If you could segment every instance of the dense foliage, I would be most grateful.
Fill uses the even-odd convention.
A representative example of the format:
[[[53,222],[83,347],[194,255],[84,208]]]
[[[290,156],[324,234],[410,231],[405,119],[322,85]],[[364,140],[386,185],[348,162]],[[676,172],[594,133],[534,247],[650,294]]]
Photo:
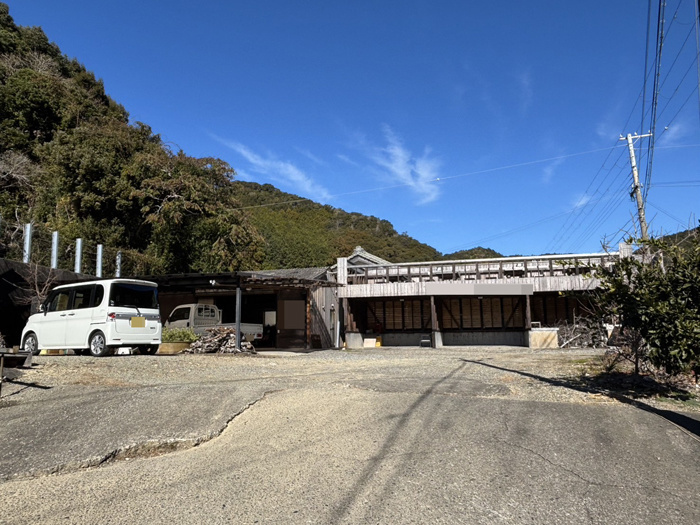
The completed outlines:
[[[264,267],[269,268],[322,266],[333,264],[338,257],[350,255],[356,246],[361,246],[367,251],[392,262],[405,262],[435,260],[441,258],[440,253],[432,247],[421,243],[405,234],[399,234],[388,221],[323,205],[280,191],[273,186],[239,181],[234,186],[239,201],[247,207],[252,221],[265,240],[266,244]]]
[[[700,238],[696,235],[686,239],[682,245],[657,240],[646,243],[643,249],[634,257],[624,258],[612,269],[602,271],[602,282],[597,303],[605,313],[613,314],[631,343],[633,356],[638,368],[640,363],[647,361],[673,375],[688,370],[700,371]]]
[[[107,260],[113,260],[118,248],[124,253],[123,274],[138,274],[320,266],[333,264],[337,257],[349,255],[358,244],[373,254],[394,262],[441,259],[436,250],[396,231],[387,221],[322,205],[281,192],[272,186],[234,181],[235,171],[219,158],[191,158],[181,151],[171,151],[146,123],[130,123],[126,110],[107,95],[102,82],[76,60],[67,58],[39,27],[16,27],[7,6],[0,3],[0,256],[21,258],[23,224],[35,225],[35,262],[47,265],[51,230],[60,232],[62,268],[71,268],[77,237],[108,248]]]
[[[483,259],[504,257],[503,255],[489,248],[484,248],[479,246],[468,250],[464,250],[444,255],[444,259],[454,260],[469,259]]]

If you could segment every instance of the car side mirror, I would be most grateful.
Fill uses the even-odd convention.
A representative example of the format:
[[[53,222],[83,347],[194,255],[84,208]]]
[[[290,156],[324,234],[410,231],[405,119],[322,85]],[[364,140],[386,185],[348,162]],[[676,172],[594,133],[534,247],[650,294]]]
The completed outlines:
[[[38,308],[39,312],[46,314],[46,308],[44,303],[40,304]]]

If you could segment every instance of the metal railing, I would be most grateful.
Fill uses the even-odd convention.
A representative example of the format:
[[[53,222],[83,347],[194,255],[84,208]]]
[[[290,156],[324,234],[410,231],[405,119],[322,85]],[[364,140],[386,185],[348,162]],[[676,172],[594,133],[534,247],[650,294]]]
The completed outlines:
[[[507,257],[503,258],[424,262],[370,265],[348,265],[348,284],[377,284],[393,282],[457,281],[486,281],[496,279],[531,278],[574,276],[594,276],[600,267],[611,267],[620,256],[618,251],[608,253],[554,255],[521,257]]]

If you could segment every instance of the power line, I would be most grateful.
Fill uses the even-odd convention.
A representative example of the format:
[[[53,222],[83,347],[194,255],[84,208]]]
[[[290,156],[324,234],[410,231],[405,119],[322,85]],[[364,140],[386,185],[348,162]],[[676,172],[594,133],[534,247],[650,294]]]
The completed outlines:
[[[555,251],[557,246],[574,225],[576,220],[581,216],[591,202],[593,202],[593,210],[599,201],[594,199],[605,182],[610,176],[612,172],[623,153],[622,149],[619,155],[612,167],[607,170],[607,174],[602,178],[599,184],[592,193],[590,191],[594,184],[605,168],[606,164],[618,146],[616,141],[616,145],[609,149],[608,154],[583,194],[582,199],[589,198],[585,205],[579,207],[577,215],[572,215],[565,221],[549,243],[548,247]],[[599,192],[602,194],[605,192]]]
[[[570,210],[565,212],[561,212],[554,215],[548,216],[531,223],[497,234],[482,238],[465,245],[458,246],[454,251],[458,251],[471,248],[476,247],[486,242],[496,239],[509,236],[532,228],[539,225],[567,215],[576,210]]]
[[[651,206],[664,214],[675,221],[682,226],[686,225],[683,221],[672,214],[666,210],[648,201],[646,202]]]
[[[608,151],[608,148],[597,148],[599,149],[588,150],[580,152],[513,164],[479,170],[456,175],[439,177],[425,181],[427,183],[443,182],[450,180],[511,169],[529,166],[586,155],[603,151]],[[371,188],[366,189],[340,193],[330,195],[329,198],[334,198],[360,194],[380,192],[382,191],[404,187],[411,187],[413,183],[401,183],[395,185]],[[236,210],[243,210],[276,206],[286,204],[290,204],[309,201],[307,199],[301,198],[283,201],[254,205],[235,207],[231,209]]]
[[[669,181],[661,183],[656,183],[652,186],[657,187],[689,187],[700,186],[700,180],[688,180],[686,181]]]
[[[654,84],[652,98],[648,145],[648,153],[643,194],[643,198],[646,199],[649,185],[651,180],[654,150],[657,117],[658,99],[660,90],[661,74],[661,61],[664,38],[665,10],[666,1],[660,0],[657,22],[656,57],[655,63]],[[640,220],[643,238],[646,238],[646,224],[643,223],[643,205],[640,209]]]

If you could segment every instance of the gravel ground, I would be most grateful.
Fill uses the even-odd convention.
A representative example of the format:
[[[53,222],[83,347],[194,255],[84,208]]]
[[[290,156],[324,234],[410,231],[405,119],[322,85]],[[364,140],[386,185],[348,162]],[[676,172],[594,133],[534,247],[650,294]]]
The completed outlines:
[[[616,402],[603,396],[567,388],[568,381],[581,375],[602,353],[596,349],[541,351],[508,347],[475,347],[440,349],[385,348],[348,351],[327,350],[305,354],[279,353],[268,355],[264,352],[257,354],[222,354],[159,356],[114,356],[106,358],[79,356],[35,356],[31,369],[23,371],[19,381],[3,385],[3,399],[18,396],[31,396],[34,389],[27,385],[49,387],[75,385],[126,387],[215,382],[267,378],[294,382],[295,378],[317,376],[319,382],[349,382],[362,381],[362,387],[372,388],[373,379],[404,374],[441,377],[457,365],[461,366],[471,380],[500,386],[484,396],[506,396],[524,399],[578,402]]]
[[[471,382],[491,386],[476,394],[482,397],[496,397],[536,401],[587,403],[618,403],[620,399],[627,400],[631,390],[608,379],[604,385],[593,381],[594,372],[599,369],[603,349],[536,350],[514,347],[453,347],[438,349],[384,347],[356,350],[329,350],[306,353],[278,352],[261,352],[257,354],[191,354],[144,356],[114,356],[103,358],[80,356],[36,356],[31,369],[21,371],[19,378],[3,384],[0,405],[41,394],[41,387],[74,386],[132,387],[166,385],[211,384],[222,382],[268,379],[283,388],[311,379],[319,383],[345,384],[369,390],[392,388],[386,385],[380,386],[381,378],[412,377],[423,380],[427,377],[443,378],[458,366]],[[700,412],[700,403],[674,404],[665,399],[652,395],[642,395],[644,402],[656,407]]]

